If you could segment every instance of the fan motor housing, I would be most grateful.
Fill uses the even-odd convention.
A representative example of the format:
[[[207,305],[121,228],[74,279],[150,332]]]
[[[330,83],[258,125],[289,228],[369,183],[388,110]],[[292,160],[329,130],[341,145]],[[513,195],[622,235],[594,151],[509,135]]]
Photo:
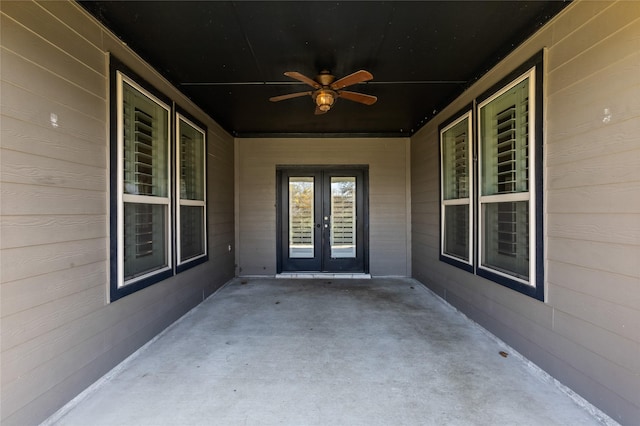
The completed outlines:
[[[316,80],[323,86],[328,86],[335,81],[335,76],[333,76],[329,71],[323,70],[316,78]]]

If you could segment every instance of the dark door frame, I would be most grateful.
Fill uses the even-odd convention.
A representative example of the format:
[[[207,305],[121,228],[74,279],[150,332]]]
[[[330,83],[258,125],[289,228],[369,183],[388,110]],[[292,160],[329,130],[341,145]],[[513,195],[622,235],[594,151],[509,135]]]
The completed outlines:
[[[283,206],[283,175],[287,172],[299,172],[304,175],[309,175],[320,176],[321,180],[324,173],[332,174],[351,171],[356,171],[362,174],[362,187],[360,191],[362,194],[362,212],[357,214],[359,224],[358,226],[362,225],[361,232],[362,249],[363,265],[362,270],[324,271],[324,265],[321,263],[319,270],[309,271],[300,270],[300,272],[336,272],[369,273],[369,165],[277,165],[276,167],[276,235],[277,273],[283,273],[284,253],[288,239],[288,235],[284,235],[285,231],[283,221],[284,213],[283,209],[288,209],[288,206]],[[319,197],[324,201],[324,196],[320,194]],[[324,233],[321,232],[320,238],[324,238]],[[322,224],[318,217],[317,224]]]

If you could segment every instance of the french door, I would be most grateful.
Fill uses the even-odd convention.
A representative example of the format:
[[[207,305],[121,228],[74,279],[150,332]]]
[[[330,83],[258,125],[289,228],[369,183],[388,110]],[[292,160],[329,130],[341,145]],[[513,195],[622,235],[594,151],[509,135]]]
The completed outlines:
[[[278,272],[308,271],[313,272],[368,272],[368,251],[367,172],[366,168],[284,168],[278,170]]]

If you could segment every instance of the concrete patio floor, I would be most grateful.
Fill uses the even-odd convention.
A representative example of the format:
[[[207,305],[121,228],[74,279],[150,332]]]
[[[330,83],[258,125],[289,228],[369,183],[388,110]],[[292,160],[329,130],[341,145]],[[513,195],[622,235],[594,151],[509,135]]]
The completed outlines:
[[[338,279],[238,279],[226,285],[45,423],[59,425],[494,425],[599,425],[610,421],[590,413],[524,360],[510,353],[510,349],[432,294],[422,285],[411,279],[342,280]]]

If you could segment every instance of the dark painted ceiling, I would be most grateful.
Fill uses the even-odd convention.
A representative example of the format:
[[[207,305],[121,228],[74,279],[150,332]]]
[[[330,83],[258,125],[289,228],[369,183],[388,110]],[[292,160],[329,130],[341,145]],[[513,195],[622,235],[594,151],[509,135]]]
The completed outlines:
[[[327,134],[411,135],[472,83],[568,4],[558,1],[426,1],[390,2],[348,1],[297,2],[245,1],[81,1],[82,5],[233,135],[248,136]],[[298,71],[312,78],[324,68],[339,78],[360,69],[370,70],[374,77],[372,81],[351,86],[349,90],[378,96],[377,104],[367,106],[340,99],[326,115],[314,115],[314,101],[307,96],[274,103],[267,100],[272,96],[309,90],[307,86],[283,75],[284,71]]]

